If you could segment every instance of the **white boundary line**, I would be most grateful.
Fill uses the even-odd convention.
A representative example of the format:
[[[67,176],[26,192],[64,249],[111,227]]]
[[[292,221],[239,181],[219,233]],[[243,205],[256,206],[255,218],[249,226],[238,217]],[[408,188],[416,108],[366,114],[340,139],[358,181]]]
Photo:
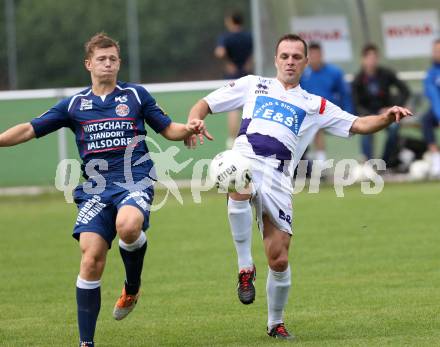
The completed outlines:
[[[15,100],[30,99],[53,98],[61,98],[74,95],[87,88],[88,87],[76,87],[74,88],[63,88],[41,89],[22,90],[0,91],[0,100]],[[141,85],[149,91],[157,93],[162,92],[172,92],[206,90],[213,90],[223,86],[229,81],[225,80],[213,80],[209,81],[201,81],[181,82],[146,84]]]
[[[14,187],[0,188],[0,196],[34,196],[43,194],[48,193],[53,193],[57,191],[55,187],[47,186],[24,186],[22,187]]]
[[[0,196],[34,196],[49,193],[55,193],[57,192],[62,193],[53,186],[20,186],[16,187],[6,187],[0,188]],[[184,189],[190,188],[192,187],[190,179],[185,180],[176,180],[172,182],[177,183],[178,187]],[[163,184],[159,182],[154,185],[154,190],[162,190],[167,189],[166,180]],[[203,185],[196,185],[198,186],[193,186],[193,188],[203,188]]]

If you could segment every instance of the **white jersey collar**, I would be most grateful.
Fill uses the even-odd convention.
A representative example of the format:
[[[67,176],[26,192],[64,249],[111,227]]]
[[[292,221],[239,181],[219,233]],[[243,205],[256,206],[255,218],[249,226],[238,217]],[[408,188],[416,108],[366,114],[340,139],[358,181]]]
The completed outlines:
[[[274,78],[275,80],[279,85],[282,89],[288,92],[294,92],[292,91],[300,92],[302,89],[299,83],[298,84],[298,85],[294,87],[289,89],[285,89],[285,88],[281,82],[282,81],[280,81],[276,78]]]

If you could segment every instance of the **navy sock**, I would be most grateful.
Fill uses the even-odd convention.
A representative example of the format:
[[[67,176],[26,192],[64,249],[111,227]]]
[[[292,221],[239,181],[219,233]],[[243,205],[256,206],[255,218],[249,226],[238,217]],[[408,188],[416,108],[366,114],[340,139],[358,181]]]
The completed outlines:
[[[122,259],[125,267],[126,273],[125,289],[127,294],[131,295],[135,295],[139,290],[140,285],[141,281],[141,276],[143,265],[144,258],[147,248],[147,241],[141,248],[132,251],[128,251],[120,247],[119,248]]]
[[[92,289],[83,289],[76,287],[76,294],[78,313],[78,321],[80,340],[80,347],[85,346],[94,346],[93,342],[96,324],[97,319],[99,314],[101,303],[101,296],[100,287]]]

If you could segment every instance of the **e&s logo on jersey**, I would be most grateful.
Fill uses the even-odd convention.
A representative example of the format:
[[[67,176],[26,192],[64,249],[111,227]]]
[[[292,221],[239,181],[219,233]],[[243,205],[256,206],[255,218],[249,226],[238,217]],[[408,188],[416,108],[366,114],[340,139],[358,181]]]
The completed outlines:
[[[297,136],[302,123],[305,117],[306,113],[305,111],[295,105],[265,96],[257,96],[255,103],[255,107],[253,113],[253,118],[266,120],[274,122],[289,128]]]
[[[124,117],[128,115],[130,111],[130,109],[128,105],[124,104],[120,104],[116,106],[115,111],[118,116]]]

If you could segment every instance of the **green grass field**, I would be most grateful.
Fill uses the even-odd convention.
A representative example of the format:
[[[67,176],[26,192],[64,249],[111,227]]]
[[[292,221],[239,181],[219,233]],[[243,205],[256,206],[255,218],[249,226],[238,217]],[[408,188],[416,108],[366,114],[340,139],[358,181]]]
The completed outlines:
[[[337,198],[331,187],[324,187],[319,194],[301,193],[295,197],[295,233],[290,260],[293,272],[293,285],[285,317],[286,325],[297,335],[296,346],[436,346],[440,340],[440,292],[439,253],[440,235],[438,231],[439,183],[387,185],[381,195],[369,196],[361,195],[359,185],[348,189],[344,198]],[[121,288],[124,278],[122,264],[116,246],[110,251],[102,287],[102,306],[96,333],[97,346],[278,346],[278,342],[265,336],[266,312],[265,286],[267,269],[258,231],[254,232],[254,256],[257,267],[257,297],[254,305],[246,306],[239,303],[235,292],[236,258],[228,228],[224,196],[212,192],[202,195],[202,204],[193,204],[190,193],[185,191],[183,206],[172,199],[151,217],[152,226],[149,232],[149,248],[145,262],[142,295],[138,307],[126,320],[117,323],[111,316],[112,308]],[[1,241],[0,246],[0,346],[77,346],[75,285],[80,255],[76,242],[70,235],[76,212],[75,206],[64,202],[59,194],[37,197],[0,198]]]

